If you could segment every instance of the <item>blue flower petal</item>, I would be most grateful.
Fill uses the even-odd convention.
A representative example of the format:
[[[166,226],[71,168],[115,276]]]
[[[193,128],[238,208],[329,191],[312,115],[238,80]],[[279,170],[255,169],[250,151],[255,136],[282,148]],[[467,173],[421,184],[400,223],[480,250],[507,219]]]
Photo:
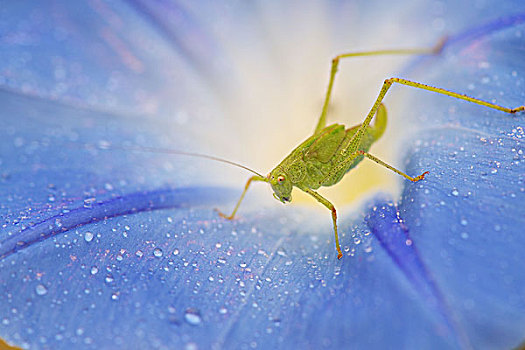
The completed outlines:
[[[423,185],[406,186],[399,214],[407,226],[424,262],[454,313],[456,322],[461,325],[474,348],[511,348],[521,342],[524,322],[525,299],[520,291],[524,288],[525,276],[517,271],[525,242],[521,236],[525,222],[524,197],[523,114],[511,115],[462,102],[457,102],[435,95],[418,94],[411,105],[415,123],[424,125],[415,140],[407,171],[415,174],[424,169],[430,171]],[[522,15],[476,29],[466,42],[460,36],[445,52],[446,59],[422,77],[429,84],[446,87],[453,81],[459,82],[457,90],[463,85],[471,95],[509,107],[517,107],[524,104],[525,98],[523,65],[519,64],[523,40],[520,35],[524,28]],[[514,21],[514,25],[507,29],[502,28],[502,23]]]

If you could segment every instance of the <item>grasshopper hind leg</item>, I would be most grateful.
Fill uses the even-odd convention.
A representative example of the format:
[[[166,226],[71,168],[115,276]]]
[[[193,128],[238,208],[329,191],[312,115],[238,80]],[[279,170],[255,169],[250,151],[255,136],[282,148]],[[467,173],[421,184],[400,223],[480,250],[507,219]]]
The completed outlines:
[[[374,141],[378,140],[383,134],[386,128],[387,124],[387,112],[386,108],[383,103],[381,103],[376,114],[374,124],[372,127],[372,129]]]
[[[432,55],[439,54],[442,50],[448,38],[444,37],[433,47],[429,48],[396,49],[379,50],[355,52],[344,53],[337,56],[332,59],[331,65],[329,82],[325,96],[321,114],[315,129],[315,133],[317,133],[324,129],[326,125],[326,117],[333,87],[340,60],[344,58],[371,56],[396,55],[423,55],[421,54]]]

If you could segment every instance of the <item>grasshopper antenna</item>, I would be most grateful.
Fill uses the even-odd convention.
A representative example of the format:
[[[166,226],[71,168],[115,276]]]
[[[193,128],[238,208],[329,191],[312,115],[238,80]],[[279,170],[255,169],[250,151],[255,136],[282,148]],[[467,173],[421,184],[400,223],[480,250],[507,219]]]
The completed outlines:
[[[119,150],[139,152],[158,153],[187,156],[207,159],[215,161],[224,163],[238,167],[248,171],[258,176],[263,177],[262,175],[255,171],[241,164],[225,159],[218,157],[212,156],[205,154],[191,152],[187,152],[176,150],[163,148],[149,147],[127,146],[120,146],[112,145],[107,142],[102,142],[97,145],[88,144],[84,144],[84,148],[90,148],[94,147],[103,150]]]

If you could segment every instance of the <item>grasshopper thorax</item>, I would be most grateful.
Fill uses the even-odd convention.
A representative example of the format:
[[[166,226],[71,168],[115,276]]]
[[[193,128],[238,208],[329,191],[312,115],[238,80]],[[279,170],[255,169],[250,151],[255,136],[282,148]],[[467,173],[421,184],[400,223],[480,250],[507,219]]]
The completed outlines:
[[[267,175],[268,182],[269,182],[274,192],[273,194],[275,198],[283,203],[290,202],[292,198],[291,196],[292,188],[292,183],[288,177],[288,175],[278,167],[273,170]]]

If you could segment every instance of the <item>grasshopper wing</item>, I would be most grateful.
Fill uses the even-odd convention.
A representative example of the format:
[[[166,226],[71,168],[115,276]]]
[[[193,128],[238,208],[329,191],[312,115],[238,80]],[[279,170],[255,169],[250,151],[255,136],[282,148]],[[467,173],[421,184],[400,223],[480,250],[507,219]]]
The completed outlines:
[[[345,129],[344,125],[334,124],[325,128],[318,133],[312,136],[309,141],[305,146],[303,156],[303,160],[306,162],[315,161],[323,163],[329,162],[333,157],[345,137]]]

